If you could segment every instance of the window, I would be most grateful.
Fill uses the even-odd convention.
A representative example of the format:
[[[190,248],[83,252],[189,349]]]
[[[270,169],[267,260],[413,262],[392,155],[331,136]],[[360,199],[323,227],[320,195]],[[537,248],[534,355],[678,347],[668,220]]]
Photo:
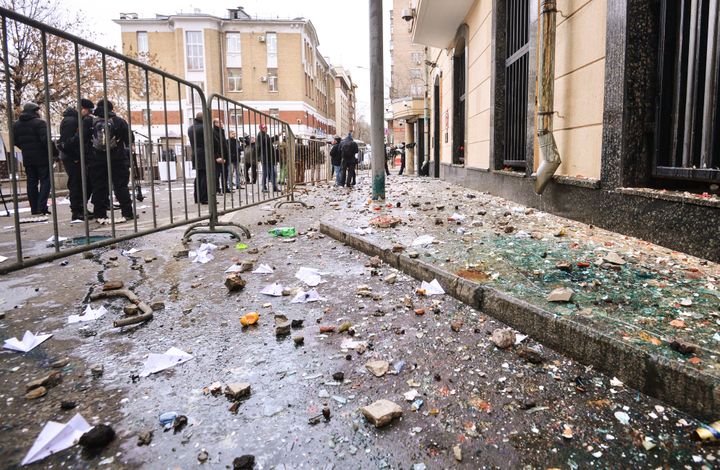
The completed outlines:
[[[410,78],[413,79],[421,79],[421,69],[415,68],[411,69],[410,70]]]
[[[227,70],[228,74],[228,91],[234,92],[238,92],[242,91],[242,68],[230,68]]]
[[[244,125],[243,112],[242,110],[235,110],[231,109],[229,113],[229,125],[231,126],[231,130],[235,130],[235,128],[241,127]]]
[[[280,115],[279,112],[279,108],[270,108],[268,114],[273,117],[279,119]]]
[[[196,89],[194,88],[188,88],[188,93],[189,97],[192,92],[191,99],[191,104],[194,104],[195,109],[199,112],[202,108],[202,105],[200,97]],[[204,93],[204,82],[200,81],[193,81],[192,84],[198,86]]]
[[[204,50],[202,32],[200,31],[186,31],[186,46],[187,66],[187,70],[198,71],[204,70]]]
[[[227,47],[226,48],[226,66],[229,68],[237,68],[242,67],[241,56],[241,38],[240,33],[228,33],[226,36]]]
[[[420,52],[412,52],[411,55],[411,60],[413,64],[421,64],[422,60],[422,53]]]
[[[137,31],[137,49],[139,54],[148,54],[149,50],[148,37],[147,32],[141,31]]]
[[[268,83],[268,88],[270,92],[277,92],[278,90],[278,85],[277,68],[268,68],[268,77],[267,75]]]
[[[277,69],[277,34],[272,32],[269,33],[266,33],[267,60],[267,65],[268,69]]]

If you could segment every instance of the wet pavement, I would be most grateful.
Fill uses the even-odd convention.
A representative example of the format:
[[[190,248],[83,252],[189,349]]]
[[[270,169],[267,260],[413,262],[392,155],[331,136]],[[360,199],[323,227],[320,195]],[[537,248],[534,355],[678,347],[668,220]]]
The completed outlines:
[[[30,467],[40,468],[232,468],[233,459],[247,453],[256,456],[256,468],[414,468],[466,467],[471,468],[601,468],[714,467],[719,448],[703,446],[690,439],[698,421],[584,366],[559,355],[527,338],[507,349],[498,349],[491,340],[492,331],[505,326],[445,295],[428,297],[417,294],[420,283],[316,232],[320,219],[363,221],[368,183],[364,178],[353,194],[327,187],[312,188],[301,198],[316,208],[258,206],[226,218],[249,226],[254,235],[243,249],[222,235],[205,238],[218,246],[211,261],[203,265],[179,256],[181,228],[94,251],[92,259],[74,255],[64,267],[57,261],[0,278],[4,315],[0,327],[3,338],[22,335],[25,329],[53,333],[53,337],[28,353],[0,351],[0,413],[3,417],[0,457],[9,469],[17,466],[47,420],[65,422],[78,411],[92,424],[107,423],[119,436],[99,455],[91,457],[75,446]],[[91,292],[119,278],[146,303],[164,302],[147,324],[120,329],[110,327],[127,302],[120,299],[91,302],[93,306],[104,305],[110,312],[97,321],[67,325],[67,316],[82,312]],[[380,430],[371,426],[357,409],[384,397],[402,406],[403,416]],[[173,346],[193,355],[192,360],[147,377],[138,377],[148,354],[164,352]],[[52,370],[51,363],[66,357],[62,382],[34,401],[24,398],[26,383]],[[241,260],[273,266],[273,274],[240,273],[246,284],[242,291],[229,293],[224,284],[226,268]],[[315,287],[324,301],[291,304],[297,288],[310,289],[294,276],[301,267],[318,268],[324,282]],[[251,384],[251,394],[236,405],[224,396],[204,392],[213,382]],[[187,416],[188,424],[178,432],[163,430],[158,417],[167,411]],[[276,338],[274,314],[305,322],[285,337]],[[279,226],[294,226],[300,234],[295,240],[271,237],[266,231]],[[364,364],[373,360],[386,360],[390,371],[380,378],[369,374]],[[283,285],[291,295],[273,298],[259,292],[274,281]],[[248,312],[259,312],[258,324],[243,328],[238,319]],[[137,446],[138,434],[153,432],[150,446]],[[61,401],[77,401],[76,409],[61,410]],[[314,420],[327,406],[331,418]],[[96,378],[90,370],[100,364],[104,372]],[[406,401],[404,393],[418,391],[414,401]],[[292,337],[303,335],[305,344],[297,346]],[[198,249],[202,239],[197,236],[189,248]],[[132,255],[121,254],[132,247],[142,250]],[[348,341],[365,342],[356,350]],[[320,333],[330,325],[336,332]]]

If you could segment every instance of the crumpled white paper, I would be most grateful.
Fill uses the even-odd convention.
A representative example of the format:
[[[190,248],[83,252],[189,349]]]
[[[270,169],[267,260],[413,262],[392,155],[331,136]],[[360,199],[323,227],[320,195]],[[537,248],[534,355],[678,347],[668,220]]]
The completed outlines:
[[[1,263],[5,261],[10,258],[0,255],[0,263]]]
[[[239,264],[234,264],[232,265],[223,272],[227,273],[231,273],[240,272],[242,268],[243,267]]]
[[[218,247],[211,243],[203,243],[198,249],[189,252],[189,257],[194,258],[192,262],[194,263],[196,262],[204,264],[214,259],[214,255],[211,253]]]
[[[83,322],[95,320],[101,317],[107,313],[107,309],[103,306],[101,306],[97,309],[93,309],[90,305],[87,305],[83,315],[70,315],[68,319],[68,323],[71,324],[79,322]]]
[[[418,237],[412,242],[412,246],[422,246],[430,244],[435,240],[435,237],[430,235],[423,235]]]
[[[466,216],[457,213],[453,213],[449,218],[449,219],[457,222],[461,222],[465,220],[466,218]]]
[[[436,295],[440,295],[445,294],[445,292],[437,280],[438,279],[434,279],[429,283],[423,281],[421,284],[421,289],[424,290],[427,296]]]
[[[58,236],[58,243],[62,243],[68,240],[70,238],[66,237]],[[54,244],[55,242],[55,238],[53,235],[46,240],[48,242],[46,243]]]
[[[356,228],[354,231],[355,234],[362,235],[368,235],[374,233],[372,229],[369,227],[365,228]]]
[[[321,297],[318,292],[314,289],[307,291],[307,292],[301,289],[295,296],[291,301],[291,303],[306,303],[319,301],[327,299]]]
[[[122,251],[122,255],[127,256],[132,255],[140,251],[142,251],[141,250],[134,247],[129,250],[124,250]]]
[[[258,274],[273,274],[274,272],[271,266],[270,266],[266,264],[261,264],[251,273]]]
[[[267,286],[260,292],[263,294],[278,297],[282,296],[283,288],[282,284],[277,283],[273,283],[273,284]]]
[[[26,331],[22,339],[18,341],[15,337],[5,340],[3,348],[23,352],[28,352],[43,342],[52,337],[52,334],[40,335],[35,335],[29,331]]]
[[[322,280],[321,275],[325,274],[327,273],[322,273],[317,269],[313,268],[301,267],[296,274],[295,277],[311,287],[315,287],[321,283],[327,282]]]
[[[162,354],[150,353],[142,371],[138,374],[142,377],[146,377],[150,375],[183,363],[188,361],[193,358],[193,356],[175,347],[172,347]]]
[[[40,460],[52,454],[59,452],[77,444],[81,436],[92,428],[82,416],[78,413],[65,424],[52,421],[47,422],[36,439],[33,445],[22,461],[20,465],[26,465]]]

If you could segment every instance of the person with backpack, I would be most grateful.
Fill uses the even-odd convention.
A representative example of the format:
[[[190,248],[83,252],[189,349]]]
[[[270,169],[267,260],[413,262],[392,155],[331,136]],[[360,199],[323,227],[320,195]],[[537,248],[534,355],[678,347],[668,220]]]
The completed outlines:
[[[347,137],[340,143],[341,163],[341,179],[340,186],[346,186],[349,188],[353,187],[355,176],[355,167],[357,163],[356,156],[359,150],[356,142],[353,141],[352,133],[348,133]]]
[[[86,192],[87,199],[83,201],[83,185],[80,147],[83,146],[85,162],[89,161],[93,150],[91,136],[93,119],[91,115],[94,105],[89,99],[80,99],[81,108],[82,126],[79,125],[77,110],[73,107],[69,107],[65,110],[60,126],[60,136],[58,140],[58,145],[62,162],[68,177],[67,183],[69,195],[71,214],[71,220],[85,220],[85,205],[90,198],[92,191],[89,178],[85,174]]]
[[[22,150],[22,162],[27,178],[27,193],[32,215],[49,215],[48,202],[51,186],[49,164],[47,122],[40,118],[40,107],[35,103],[29,102],[24,105],[18,120],[14,123],[12,128],[15,146]]]
[[[91,136],[92,148],[92,157],[89,162],[88,168],[93,189],[92,199],[93,207],[93,215],[98,222],[102,224],[108,223],[108,212],[110,201],[110,190],[108,182],[108,168],[107,155],[109,150],[110,158],[110,169],[112,173],[112,183],[114,195],[120,206],[122,217],[127,221],[135,218],[129,189],[130,165],[128,149],[130,145],[129,128],[128,123],[113,112],[113,103],[108,100],[99,100],[93,112]]]
[[[333,169],[333,173],[335,177],[335,186],[341,186],[341,171],[342,157],[340,151],[340,146],[341,138],[338,136],[334,136],[333,143],[330,152],[331,164]]]
[[[199,111],[195,116],[193,124],[188,129],[188,136],[192,152],[194,164],[194,168],[196,172],[194,186],[194,202],[197,204],[208,204],[208,195],[205,151],[203,113]]]

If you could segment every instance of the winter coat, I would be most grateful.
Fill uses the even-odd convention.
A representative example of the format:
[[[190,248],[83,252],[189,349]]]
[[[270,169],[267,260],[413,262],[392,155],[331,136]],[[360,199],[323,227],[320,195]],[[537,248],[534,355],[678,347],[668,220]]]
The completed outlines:
[[[228,139],[229,153],[229,162],[235,164],[239,163],[240,149],[240,143],[237,138],[232,137]]]
[[[340,143],[337,143],[332,146],[330,151],[331,163],[334,166],[340,166],[342,161],[342,156],[340,150]]]
[[[188,135],[195,162],[195,169],[203,171],[206,169],[204,133],[204,126],[202,121],[194,120],[193,125],[188,128]]]
[[[14,144],[22,151],[23,161],[24,166],[33,165],[48,165],[48,155],[47,124],[44,120],[40,118],[36,112],[22,112],[17,120],[13,125]]]
[[[265,131],[260,131],[257,135],[255,145],[255,149],[257,153],[256,159],[258,159],[264,164],[274,164],[272,141],[269,135]]]
[[[126,157],[128,155],[127,150],[130,146],[129,129],[128,123],[122,118],[118,116],[110,110],[107,114],[108,119],[112,121],[113,133],[112,137],[117,140],[117,145],[111,150],[110,155],[113,159]],[[93,113],[95,116],[92,123],[93,128],[98,124],[97,119],[105,119],[104,108],[96,108]],[[106,150],[99,150],[93,147],[94,157],[102,160],[106,159]]]
[[[213,150],[215,158],[223,158],[227,161],[229,157],[229,151],[228,142],[225,136],[224,129],[213,125],[212,133],[213,131]]]
[[[80,162],[80,150],[81,138],[78,123],[78,114],[76,108],[68,107],[63,114],[63,118],[60,124],[60,136],[58,140],[58,144],[60,149],[60,155],[63,160],[69,160],[75,162]],[[92,129],[92,116],[85,116],[83,119],[83,133],[82,137],[85,151],[85,158],[89,158],[92,151],[91,135]]]
[[[348,136],[342,141],[340,145],[340,149],[342,160],[347,163],[352,164],[356,163],[355,156],[359,150],[356,142],[351,138],[353,137]]]

